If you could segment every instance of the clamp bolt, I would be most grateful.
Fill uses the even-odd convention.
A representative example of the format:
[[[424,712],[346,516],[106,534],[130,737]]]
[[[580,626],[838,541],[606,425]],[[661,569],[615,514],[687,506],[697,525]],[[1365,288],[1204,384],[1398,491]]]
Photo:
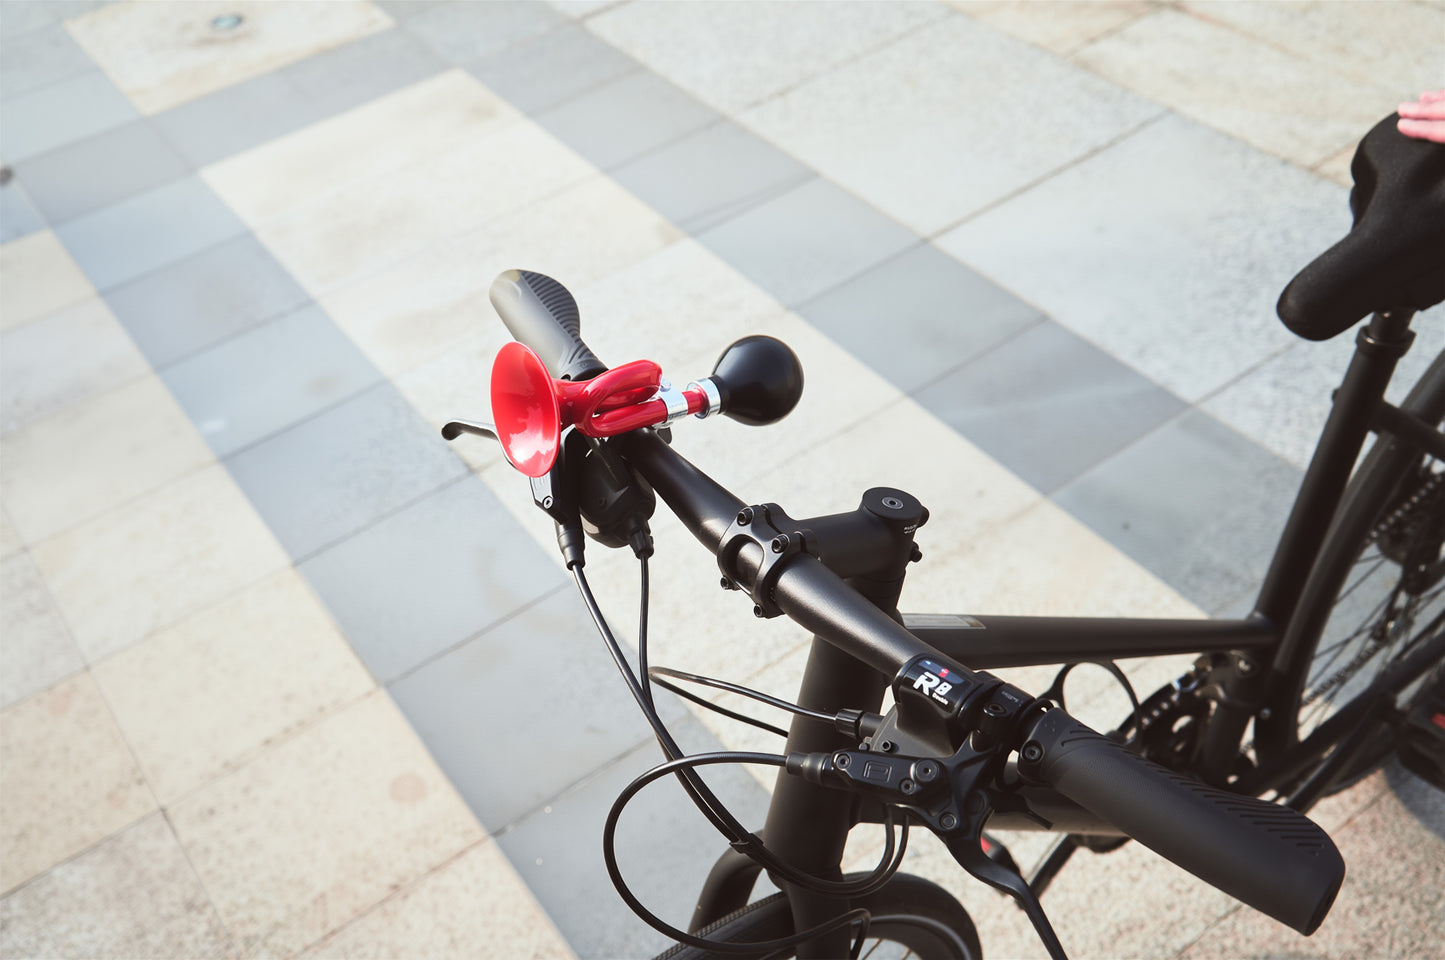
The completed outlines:
[[[937,765],[932,761],[928,760],[924,760],[915,765],[914,775],[917,780],[921,782],[926,783],[933,781],[937,776],[939,771]]]
[[[834,755],[834,764],[837,769],[847,769],[850,764],[850,758],[848,754],[841,752]]]
[[[900,792],[906,795],[911,795],[917,792],[918,788],[917,784],[913,780],[905,779],[900,782],[899,786]]]
[[[946,813],[940,819],[940,827],[945,830],[954,830],[958,825],[958,821],[956,816],[950,813]]]
[[[725,590],[733,590],[737,588],[728,577],[722,577],[720,581],[721,588]]]
[[[890,741],[885,739],[878,742],[878,747],[881,752],[888,753],[893,751],[895,745]]]
[[[1000,703],[992,702],[984,706],[984,713],[991,717],[998,717],[1004,715],[1006,710]]]
[[[739,512],[736,519],[739,525],[745,526],[751,523],[754,517],[754,513],[751,507],[746,507]]]
[[[1021,755],[1024,760],[1030,762],[1036,762],[1042,758],[1044,752],[1042,747],[1037,741],[1030,741],[1024,745]]]
[[[790,542],[788,535],[784,534],[780,534],[771,541],[771,548],[774,553],[781,554],[786,550]]]
[[[756,618],[765,618],[765,613],[762,606],[759,604],[755,604],[753,608],[753,613]]]

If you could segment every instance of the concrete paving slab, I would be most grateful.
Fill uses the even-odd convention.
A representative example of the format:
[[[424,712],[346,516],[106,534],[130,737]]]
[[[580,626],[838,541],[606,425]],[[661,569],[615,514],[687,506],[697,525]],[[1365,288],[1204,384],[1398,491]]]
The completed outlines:
[[[957,14],[838,69],[824,74],[739,115],[745,125],[924,236],[930,236],[1096,150],[1160,114],[1160,108],[1134,94],[997,31]]]
[[[12,37],[7,36],[0,44],[0,100],[7,100],[92,69],[94,65],[58,22]],[[7,22],[11,15],[6,13]]]
[[[1207,611],[1213,611],[1261,581],[1299,482],[1300,472],[1204,414],[1192,410],[1151,433],[1057,492],[1052,499]]]
[[[1042,313],[927,242],[912,248],[798,306],[799,315],[886,377],[904,392],[913,392],[1044,319]]]
[[[634,71],[535,116],[536,122],[603,170],[610,169],[717,121],[720,115],[690,95],[646,71]]]
[[[450,63],[463,64],[497,52],[514,44],[541,35],[564,21],[545,5],[516,0],[498,0],[498,2],[456,4],[440,6],[413,14],[406,19],[404,29],[422,38]]]
[[[813,172],[781,151],[730,121],[724,120],[612,170],[611,177],[686,232],[696,233],[718,224],[795,187],[814,176]]]
[[[447,449],[444,441],[422,422],[390,384],[382,384],[239,453],[226,461],[229,471],[293,559],[304,558],[446,484],[463,473],[466,466]]]
[[[1343,190],[1186,119],[1171,115],[941,237],[938,245],[1185,400],[1198,401],[1295,341],[1272,315],[1279,292],[1295,273],[1349,230],[1349,217]]]
[[[1032,326],[993,349],[917,391],[917,401],[1039,491],[1051,493],[1185,409],[1184,403],[1095,347],[1049,320]]]
[[[564,577],[512,521],[475,477],[466,477],[303,562],[299,568],[320,595],[373,675],[385,683],[413,670],[557,589]]]
[[[6,557],[0,563],[0,652],[6,667],[0,673],[0,709],[39,692],[84,669],[85,665],[29,553],[21,551]]]
[[[93,69],[0,102],[0,144],[8,161],[15,163],[133,121],[140,115],[119,90],[98,70]]]
[[[128,828],[0,901],[0,952],[7,956],[186,956],[198,959],[234,957],[234,946],[163,814],[155,814]]]
[[[786,306],[794,306],[813,298],[912,246],[917,239],[907,228],[829,182],[818,177],[699,234],[696,239]]]
[[[382,380],[380,373],[320,308],[312,305],[260,325],[167,368],[160,376],[217,456],[226,457],[341,402]]]
[[[13,179],[0,186],[0,244],[8,244],[13,241],[44,229],[45,222],[34,206],[23,187]]]
[[[100,298],[94,296],[0,336],[0,430],[11,431],[148,374],[151,369],[129,336]]]
[[[0,279],[4,286],[0,323],[0,330],[10,330],[92,297],[95,290],[54,233],[48,230],[34,233],[19,240],[6,242],[0,249]]]
[[[191,166],[145,121],[136,121],[36,156],[15,165],[15,174],[25,185],[31,200],[50,224],[59,224],[174,181],[191,173]]]
[[[467,68],[479,81],[525,112],[536,113],[558,105],[610,81],[641,69],[636,62],[576,24],[564,22],[535,37],[515,43],[467,63]]]
[[[310,298],[253,235],[243,235],[219,244],[105,292],[106,302],[155,369],[161,369],[273,318],[303,307]]]
[[[244,225],[197,176],[189,176],[70,221],[55,230],[96,288],[103,291],[184,259],[221,242],[244,234]],[[134,242],[141,235],[153,239],[145,243]]]

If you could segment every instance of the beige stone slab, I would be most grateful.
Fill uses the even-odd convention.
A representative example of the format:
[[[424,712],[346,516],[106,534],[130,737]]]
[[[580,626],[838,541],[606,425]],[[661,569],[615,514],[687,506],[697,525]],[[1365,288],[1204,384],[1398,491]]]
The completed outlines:
[[[0,706],[7,706],[83,669],[85,665],[40,575],[28,553],[18,552],[0,562]]]
[[[1353,177],[1351,171],[1351,166],[1358,144],[1352,143],[1332,156],[1322,161],[1314,167],[1315,172],[1328,179],[1343,186],[1349,187],[1353,185]]]
[[[34,546],[31,551],[84,655],[93,661],[232,594],[235,590],[289,564],[284,551],[222,466],[216,465],[189,474],[125,505]]]
[[[213,454],[157,375],[149,375],[6,435],[5,456],[0,471],[9,510],[22,539],[32,545],[214,461]]]
[[[256,0],[191,0],[187,2],[129,2],[107,6],[65,22],[68,32],[142,113],[150,115],[393,26],[391,18],[373,4],[356,0],[332,0],[324,5],[269,3]],[[220,29],[211,21],[227,14],[244,18],[233,30]]]
[[[1445,841],[1439,832],[1445,828],[1445,813],[1435,798],[1433,816],[1425,808],[1432,796],[1438,799],[1441,793],[1395,768],[1390,789],[1342,829],[1332,833],[1347,866],[1344,883],[1332,909],[1314,935],[1308,938],[1252,910],[1240,909],[1210,931],[1209,936],[1181,955],[1190,959],[1225,956],[1306,956],[1324,958],[1427,958],[1437,956],[1445,934]]]
[[[6,558],[23,549],[24,545],[11,521],[7,510],[0,506],[0,558]]]
[[[0,900],[0,955],[7,957],[133,957],[222,958],[234,956],[230,940],[163,815],[153,814]]]
[[[294,570],[289,568],[241,590],[225,600],[151,636],[94,666],[94,674],[161,803],[170,803],[200,785],[243,764],[273,744],[373,689],[374,683],[314,593]]]
[[[90,297],[0,337],[0,431],[9,431],[61,410],[69,405],[150,373],[150,365],[100,297]]]
[[[243,955],[290,955],[323,938],[397,890],[482,839],[482,830],[385,693],[377,692],[268,751],[249,764],[183,799],[169,809],[175,830]]]
[[[954,15],[741,113],[740,122],[923,236],[931,236],[1093,152],[1159,115],[1160,107],[1060,59],[968,17]]]
[[[94,296],[95,290],[54,233],[49,230],[40,230],[0,246],[0,329],[9,330]]]
[[[595,278],[611,274],[681,239],[682,233],[605,176],[594,176],[448,241],[430,247],[391,268],[362,277],[321,297],[324,308],[382,371],[395,378],[425,362],[441,357],[476,336],[507,335],[486,294],[496,276],[507,269],[523,268],[551,275],[575,292]],[[478,371],[478,397],[485,401],[490,358]],[[591,311],[583,314],[590,334]]]
[[[342,283],[377,270],[515,211],[530,209],[537,202],[593,175],[596,168],[532,123],[516,122],[490,129],[443,154],[409,168],[406,176],[386,176],[350,184],[282,218],[257,227],[258,236],[309,291],[318,296]]]
[[[1191,15],[1227,26],[1292,53],[1357,82],[1390,91],[1398,99],[1412,99],[1423,90],[1439,88],[1445,77],[1445,10],[1409,0],[1315,0],[1311,2],[1282,2],[1278,0],[1188,0],[1182,5]]]
[[[1082,46],[1106,33],[1119,28],[1154,9],[1154,5],[1143,0],[994,0],[947,0],[951,6],[966,15],[1057,54],[1066,56]]]
[[[465,72],[455,68],[204,168],[202,176],[240,217],[253,225],[281,215],[344,186],[427,161],[484,130],[517,119],[517,113]]]
[[[647,357],[662,365],[664,374],[679,386],[711,373],[714,360],[733,340],[757,332],[778,320],[783,308],[776,300],[696,241],[687,239],[591,281],[569,287],[577,298],[590,345],[614,364]]]
[[[586,24],[590,30],[711,105],[727,112],[746,107],[921,27],[947,13],[942,5],[907,2],[801,2],[785,0],[763,4],[715,2],[684,4],[624,4],[591,17]]]
[[[491,956],[536,960],[575,956],[496,844],[487,839],[424,877],[325,940],[305,950],[300,957],[345,960],[409,956],[437,958]]]
[[[156,809],[155,802],[89,672],[84,673],[0,712],[0,877],[0,892],[6,892]]]
[[[1270,153],[1310,168],[1357,140],[1398,103],[1399,98],[1386,87],[1362,83],[1239,32],[1166,7],[1082,49],[1072,59],[1107,78]]]

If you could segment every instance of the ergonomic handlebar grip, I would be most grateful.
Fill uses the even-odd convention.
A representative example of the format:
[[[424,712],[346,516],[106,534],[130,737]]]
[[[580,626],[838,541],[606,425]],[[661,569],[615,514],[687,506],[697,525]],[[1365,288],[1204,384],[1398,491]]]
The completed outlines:
[[[1298,811],[1250,797],[1227,793],[1171,771],[1133,753],[1057,709],[1048,711],[1033,727],[1020,753],[1018,769],[1024,779],[1045,784],[1177,865],[1237,899],[1307,935],[1320,926],[1344,879],[1344,862],[1328,834]]]
[[[562,284],[542,274],[520,270],[508,270],[499,275],[490,287],[489,299],[514,338],[533,350],[554,377],[574,381],[590,379],[608,368],[593,353],[580,338],[580,313],[575,299]]]

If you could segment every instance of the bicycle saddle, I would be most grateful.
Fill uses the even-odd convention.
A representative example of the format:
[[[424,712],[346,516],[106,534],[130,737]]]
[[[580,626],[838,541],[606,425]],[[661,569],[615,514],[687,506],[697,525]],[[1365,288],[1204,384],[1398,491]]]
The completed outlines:
[[[1349,197],[1354,220],[1350,233],[1303,269],[1283,291],[1276,310],[1290,331],[1309,340],[1322,341],[1335,336],[1373,312],[1404,309],[1420,311],[1445,300],[1445,145],[1408,138],[1396,130],[1398,115],[1391,115],[1375,126],[1360,143],[1350,167],[1355,184]]]

